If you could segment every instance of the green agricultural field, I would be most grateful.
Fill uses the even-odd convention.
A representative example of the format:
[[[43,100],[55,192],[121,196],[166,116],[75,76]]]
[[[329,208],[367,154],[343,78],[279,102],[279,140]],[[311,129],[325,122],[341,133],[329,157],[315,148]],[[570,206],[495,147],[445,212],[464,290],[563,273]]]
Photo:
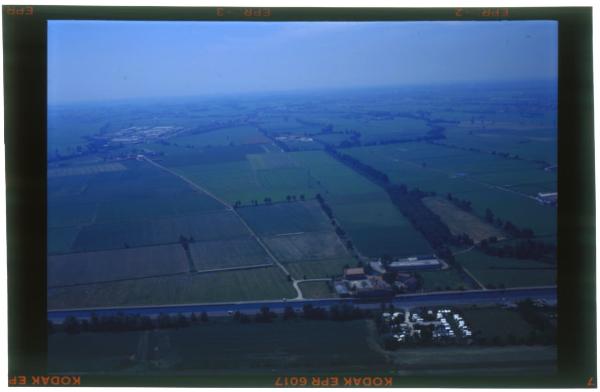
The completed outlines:
[[[265,324],[259,323],[240,324],[231,320],[210,319],[209,323],[173,330],[114,333],[84,333],[76,335],[57,333],[49,336],[49,348],[52,353],[49,359],[50,371],[61,373],[138,373],[149,370],[143,364],[135,360],[136,355],[148,351],[142,348],[155,345],[159,349],[152,355],[164,365],[163,373],[213,374],[216,370],[232,374],[241,373],[269,374],[294,371],[315,374],[325,368],[346,374],[370,372],[379,374],[389,369],[385,355],[376,349],[372,341],[370,322],[365,320],[343,322],[325,321],[277,321]]]
[[[322,195],[333,210],[333,215],[350,237],[354,245],[364,256],[379,257],[386,254],[393,256],[407,256],[415,254],[429,253],[431,249],[421,234],[417,232],[392,203],[385,191],[356,172],[322,152],[292,153],[295,161],[309,169],[311,173],[325,190]]]
[[[99,282],[113,281],[174,274],[189,272],[190,265],[183,248],[180,244],[134,248],[94,252],[68,254],[48,257],[48,286],[52,287]]]
[[[423,283],[422,290],[426,292],[433,291],[443,291],[467,289],[474,289],[478,288],[471,284],[468,280],[463,278],[459,272],[453,268],[444,270],[426,271],[418,271],[417,275],[421,277]]]
[[[234,239],[248,236],[248,231],[232,211],[218,211],[181,217],[167,218],[103,224],[96,224],[85,227],[81,230],[73,246],[73,251],[87,251],[107,249],[114,249],[171,243],[178,242],[181,236],[190,237],[197,241],[220,240]]]
[[[197,215],[208,212],[224,211],[224,206],[209,196],[196,190],[190,189],[183,189],[177,192],[173,188],[173,192],[165,192],[164,196],[151,194],[146,197],[135,199],[113,200],[105,202],[99,204],[96,217],[94,223],[107,223],[136,221],[152,219],[183,217],[191,215]]]
[[[541,178],[552,178],[552,174],[538,168],[534,163],[497,157],[490,154],[472,152],[426,143],[405,143],[397,145],[390,145],[345,149],[344,152],[386,173],[394,183],[406,184],[410,188],[417,187],[425,191],[433,191],[441,195],[450,194],[472,202],[473,211],[483,218],[487,207],[503,220],[508,220],[522,228],[532,228],[536,234],[553,234],[556,229],[556,211],[554,207],[542,205],[525,194],[518,194],[508,189],[498,189],[493,183],[513,186],[528,181],[534,183]],[[513,175],[528,174],[529,178],[519,178],[517,183],[512,182],[505,184]]]
[[[505,339],[511,335],[518,339],[526,339],[533,330],[533,327],[522,318],[516,310],[512,309],[503,309],[496,307],[465,307],[459,311],[466,323],[470,328],[475,338],[483,338],[489,341],[495,338],[500,338]]]
[[[309,298],[307,299],[316,298],[331,298],[336,297],[336,295],[328,282],[324,281],[309,281],[305,282],[299,283],[299,286],[302,292],[304,298]]]
[[[508,153],[512,155],[516,154],[525,159],[537,160],[544,161],[550,164],[556,164],[557,160],[557,148],[558,144],[555,130],[542,128],[529,128],[519,129],[512,125],[512,129],[484,130],[475,130],[469,133],[469,129],[465,127],[450,128],[447,134],[447,138],[444,143],[458,145],[469,148],[475,148],[490,152],[495,151],[501,153]]]
[[[60,227],[85,226],[87,230],[98,224],[114,224],[123,222],[125,225],[155,218],[168,218],[212,211],[223,210],[223,206],[205,194],[193,189],[182,180],[145,162],[130,161],[118,164],[124,169],[113,171],[98,171],[88,174],[48,178],[48,225],[50,230]],[[49,248],[67,251],[67,248],[49,243]],[[77,171],[81,167],[72,167],[71,171]],[[77,248],[82,251],[87,248]]]
[[[274,236],[280,234],[284,234],[331,230],[331,224],[319,205],[317,201],[307,201],[303,202],[279,203],[268,205],[262,205],[254,207],[246,207],[238,209],[238,213],[252,228],[256,233],[262,236]]]
[[[103,374],[120,372],[129,366],[131,358],[137,354],[140,338],[145,332],[112,332],[71,334],[61,333],[53,333],[48,336],[48,357],[47,361],[49,374],[57,373],[62,374],[98,373]]]
[[[285,263],[292,262],[311,260],[331,259],[349,257],[348,252],[334,231],[321,231],[319,232],[306,232],[299,234],[281,234],[276,236],[264,238],[265,243],[277,258],[280,261]]]
[[[427,167],[427,161],[432,157],[440,157],[444,159],[452,159],[458,152],[450,149],[438,151],[433,149],[442,149],[426,143],[403,143],[389,145],[343,149],[342,151],[387,174],[393,183],[403,183],[410,187],[416,187],[428,191],[435,191],[441,194],[470,191],[478,189],[478,185],[464,180],[464,173],[452,171],[434,170]]]
[[[349,257],[348,258],[327,260],[304,261],[286,264],[286,268],[290,271],[291,275],[296,279],[305,279],[326,278],[334,276],[342,276],[344,268],[355,266],[357,261]]]
[[[52,169],[48,169],[47,176],[48,178],[68,176],[87,175],[92,175],[97,173],[108,172],[120,171],[128,169],[122,163],[117,162],[111,163],[92,165],[85,165],[70,167],[64,167]]]
[[[332,133],[330,134],[322,134],[315,137],[318,141],[336,146],[337,146],[341,145],[339,144],[345,141],[349,141],[352,135],[351,134],[339,133]]]
[[[361,133],[361,140],[363,143],[382,142],[393,140],[406,140],[424,136],[430,129],[423,120],[403,117],[397,117],[393,119],[370,120],[363,123],[358,123],[355,129]]]
[[[179,148],[175,149],[169,148],[164,151],[164,155],[156,160],[165,166],[172,168],[182,166],[190,166],[208,164],[217,164],[231,162],[244,161],[247,154],[252,154],[261,153],[265,151],[260,144],[242,144],[244,145],[224,146],[218,146],[190,148]],[[163,152],[161,148],[156,148],[156,152]]]
[[[291,152],[290,154],[293,160],[300,166],[306,168],[309,174],[316,180],[318,185],[320,185],[323,196],[330,195],[337,195],[358,194],[378,192],[382,192],[379,187],[341,163],[332,158],[326,153],[322,151]]]
[[[278,169],[298,167],[292,159],[290,154],[281,152],[275,152],[277,153],[255,154],[248,154],[247,159],[250,163],[253,170],[261,170]]]
[[[452,202],[440,197],[428,197],[423,199],[423,203],[444,222],[453,235],[458,235],[467,234],[475,242],[494,237],[501,240],[504,236],[503,232],[480,218],[455,206]]]
[[[257,170],[253,166],[257,161],[255,157],[252,164],[248,160],[215,164],[206,164],[177,167],[176,171],[183,176],[203,187],[232,204],[238,201],[246,206],[251,205],[253,200],[263,204],[265,198],[270,198],[273,202],[286,201],[288,196],[299,198],[302,194],[307,198],[311,198],[322,190],[316,180],[311,176],[309,171],[296,165],[291,166]],[[266,155],[278,155],[281,153],[271,153]]]
[[[281,270],[276,267],[266,267],[248,270],[216,272],[202,274],[140,279],[136,280],[51,289],[48,290],[48,309],[119,306],[177,304],[244,301],[255,300],[278,300],[282,298],[296,298],[296,292]]]
[[[557,228],[557,211],[556,207],[541,204],[537,201],[514,193],[498,191],[493,189],[487,189],[482,191],[460,194],[456,195],[460,198],[472,201],[474,211],[480,216],[484,216],[486,208],[489,208],[495,216],[505,221],[510,221],[520,228],[529,228],[533,230],[537,236],[550,235],[555,235]]]
[[[557,351],[555,346],[520,346],[490,347],[483,347],[479,346],[402,348],[390,353],[394,367],[400,375],[450,375],[462,374],[469,377],[481,375],[508,376],[516,374],[551,374],[556,371]]]
[[[189,244],[190,252],[195,267],[197,271],[223,268],[227,268],[248,266],[266,264],[273,264],[272,260],[265,251],[253,237],[243,238],[230,240],[208,241],[202,241]]]
[[[223,128],[212,131],[177,137],[170,139],[170,142],[180,145],[200,147],[211,146],[230,146],[244,144],[251,144],[270,143],[269,139],[259,132],[257,128],[252,126],[235,126],[237,127]]]
[[[178,351],[181,360],[177,368],[181,370],[204,371],[227,369],[234,371],[241,369],[272,372],[293,371],[321,372],[324,367],[331,371],[357,372],[385,368],[386,359],[370,342],[372,338],[368,322],[363,320],[346,322],[297,320],[295,321],[278,321],[268,324],[260,324],[254,323],[242,325],[229,322],[210,322],[206,325],[184,329],[181,333],[170,333],[172,346]],[[350,340],[353,344],[347,345]]]
[[[63,227],[57,228],[53,227],[47,229],[47,250],[48,254],[65,253],[69,251],[72,247],[75,240],[81,228],[77,226],[70,226],[68,227]]]
[[[516,186],[528,185],[532,187],[539,187],[537,191],[532,195],[536,195],[537,192],[543,192],[544,186],[537,184],[556,183],[557,179],[557,175],[556,172],[541,170],[538,168],[530,168],[518,167],[513,170],[499,171],[475,175],[471,178],[484,183],[510,188],[514,188]]]
[[[76,226],[88,225],[93,223],[96,217],[98,205],[97,203],[86,203],[83,198],[73,198],[70,201],[64,200],[57,201],[52,199],[48,200],[48,228],[62,228]]]
[[[292,134],[299,135],[319,133],[322,129],[317,126],[304,125],[294,119],[290,118],[286,121],[285,117],[275,117],[263,116],[261,119],[261,124],[260,126],[266,133],[275,135],[284,134]]]
[[[334,215],[351,239],[353,244],[363,255],[371,257],[380,257],[384,255],[389,255],[395,257],[431,253],[431,248],[422,235],[414,229],[410,223],[391,202],[387,195],[375,193],[364,198],[334,197],[330,199]]]
[[[518,287],[539,286],[556,285],[556,267],[545,263],[534,261],[495,257],[486,255],[473,249],[472,251],[456,255],[456,260],[474,276],[481,283],[486,286],[493,287]]]

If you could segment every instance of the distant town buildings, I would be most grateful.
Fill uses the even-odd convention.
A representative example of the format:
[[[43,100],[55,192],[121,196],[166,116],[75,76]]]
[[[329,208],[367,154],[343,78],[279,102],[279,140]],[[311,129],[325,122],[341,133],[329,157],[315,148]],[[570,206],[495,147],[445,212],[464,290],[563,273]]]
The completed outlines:
[[[307,142],[313,142],[314,140],[313,138],[305,136],[297,135],[288,135],[284,136],[279,136],[275,137],[276,140],[284,142],[286,141]]]

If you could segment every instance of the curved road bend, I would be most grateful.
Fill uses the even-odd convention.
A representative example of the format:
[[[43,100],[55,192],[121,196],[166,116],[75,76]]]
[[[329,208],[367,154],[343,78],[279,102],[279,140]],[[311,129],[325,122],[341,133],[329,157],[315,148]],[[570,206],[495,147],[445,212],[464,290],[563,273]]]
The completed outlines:
[[[249,301],[244,302],[200,304],[166,305],[157,306],[113,307],[52,310],[48,312],[48,318],[54,320],[61,320],[68,316],[89,317],[94,313],[99,316],[106,315],[113,315],[118,313],[147,315],[152,316],[162,313],[176,313],[206,312],[212,316],[226,315],[230,312],[238,311],[248,313],[257,313],[264,305],[276,312],[282,312],[285,307],[290,306],[301,311],[303,306],[309,304],[319,308],[348,303],[365,309],[380,308],[382,300],[374,300],[370,301],[351,298],[332,298],[330,299],[321,299]],[[490,304],[512,302],[529,298],[545,300],[553,302],[557,300],[556,286],[545,286],[541,287],[503,289],[477,290],[449,292],[435,292],[423,294],[411,294],[399,295],[394,298],[385,302],[393,304],[398,307],[407,307],[445,305],[478,304]]]

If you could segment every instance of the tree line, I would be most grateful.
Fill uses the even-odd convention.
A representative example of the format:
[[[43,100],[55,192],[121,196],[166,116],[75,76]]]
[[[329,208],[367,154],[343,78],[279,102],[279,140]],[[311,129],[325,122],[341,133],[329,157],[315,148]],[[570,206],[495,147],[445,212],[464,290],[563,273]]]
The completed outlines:
[[[158,329],[173,329],[181,328],[196,324],[208,322],[209,318],[206,312],[196,313],[191,313],[189,316],[181,313],[172,315],[165,313],[160,313],[155,319],[147,315],[133,314],[126,314],[119,312],[115,314],[102,316],[92,313],[89,319],[85,318],[78,318],[74,316],[67,316],[64,320],[62,324],[57,325],[48,319],[48,331],[51,333],[63,331],[68,334],[75,334],[83,332],[119,332]]]
[[[85,332],[121,332],[160,329],[178,329],[209,322],[209,318],[206,312],[188,314],[172,314],[162,313],[153,318],[147,315],[118,313],[113,315],[99,316],[93,313],[89,319],[72,316],[66,317],[61,325],[48,320],[48,333],[63,332],[69,334],[77,334]],[[268,306],[261,307],[259,311],[253,315],[236,311],[233,315],[233,320],[243,324],[252,323],[270,323],[280,319],[284,321],[300,319],[311,320],[322,320],[345,321],[369,318],[373,317],[372,311],[362,309],[350,304],[335,304],[328,308],[314,306],[310,304],[305,304],[300,312],[295,311],[292,306],[286,306],[282,314],[274,313]]]

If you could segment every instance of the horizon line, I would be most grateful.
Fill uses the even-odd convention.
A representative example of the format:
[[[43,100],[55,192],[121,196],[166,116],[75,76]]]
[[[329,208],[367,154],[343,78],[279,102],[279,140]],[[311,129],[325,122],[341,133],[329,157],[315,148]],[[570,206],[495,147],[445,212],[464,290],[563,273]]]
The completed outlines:
[[[182,100],[189,99],[209,99],[211,98],[222,99],[232,98],[237,96],[241,98],[264,95],[282,95],[348,91],[357,90],[380,89],[423,88],[451,86],[462,84],[466,87],[474,85],[480,85],[491,84],[496,85],[520,83],[554,83],[556,86],[558,82],[558,77],[553,78],[518,79],[476,80],[438,81],[425,84],[420,82],[412,84],[377,85],[349,86],[309,87],[308,88],[245,91],[199,94],[174,95],[152,96],[136,96],[108,99],[95,99],[72,101],[64,101],[52,103],[47,101],[47,108],[54,107],[79,105],[102,104],[131,103],[147,100],[154,101],[158,101],[170,99]]]

